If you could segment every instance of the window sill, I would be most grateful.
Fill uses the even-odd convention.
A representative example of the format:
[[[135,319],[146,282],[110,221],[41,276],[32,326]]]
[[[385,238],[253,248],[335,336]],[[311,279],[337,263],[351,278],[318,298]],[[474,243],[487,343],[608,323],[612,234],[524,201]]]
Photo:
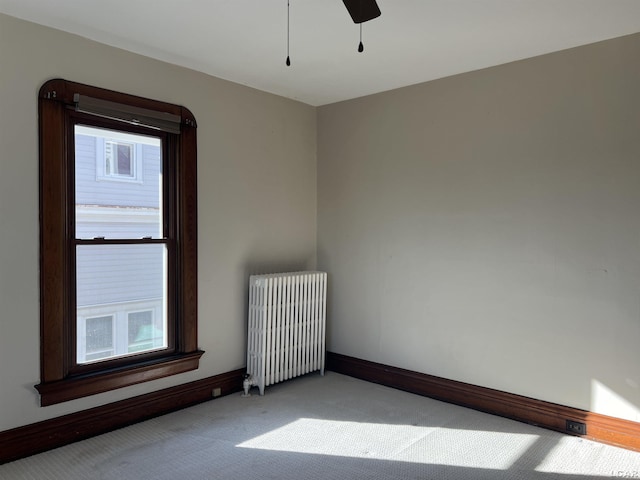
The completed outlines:
[[[180,354],[140,364],[107,371],[72,377],[52,382],[41,383],[35,386],[41,397],[41,406],[47,406],[136,384],[198,369],[199,360],[204,352],[199,350],[191,353]]]

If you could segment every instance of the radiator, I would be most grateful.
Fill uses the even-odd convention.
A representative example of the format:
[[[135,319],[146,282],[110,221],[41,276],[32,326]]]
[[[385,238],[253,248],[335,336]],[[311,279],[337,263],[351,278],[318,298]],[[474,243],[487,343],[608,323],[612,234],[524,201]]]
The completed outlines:
[[[325,357],[326,273],[313,271],[250,276],[249,285],[248,333],[247,350],[247,376],[244,384],[259,386],[260,395],[264,395],[264,387],[317,370],[324,376]],[[245,386],[245,394],[249,389]]]

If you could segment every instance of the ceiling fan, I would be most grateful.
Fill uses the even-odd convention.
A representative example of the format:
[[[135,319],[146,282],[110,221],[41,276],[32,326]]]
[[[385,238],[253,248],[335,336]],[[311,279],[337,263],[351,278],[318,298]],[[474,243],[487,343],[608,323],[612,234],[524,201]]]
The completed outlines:
[[[362,40],[362,23],[371,20],[380,16],[381,12],[375,0],[342,0],[346,7],[354,22],[355,23],[360,25],[360,40],[358,48],[358,52],[362,53],[364,50],[364,46]]]
[[[375,0],[342,0],[349,13],[354,23],[355,23],[360,25],[360,42],[358,48],[358,52],[363,52],[364,48],[362,40],[362,23],[372,20],[380,16],[381,12]],[[291,65],[289,53],[289,0],[287,2],[287,52],[286,65],[289,66]]]
[[[361,24],[380,16],[381,12],[375,0],[342,0],[355,24]]]

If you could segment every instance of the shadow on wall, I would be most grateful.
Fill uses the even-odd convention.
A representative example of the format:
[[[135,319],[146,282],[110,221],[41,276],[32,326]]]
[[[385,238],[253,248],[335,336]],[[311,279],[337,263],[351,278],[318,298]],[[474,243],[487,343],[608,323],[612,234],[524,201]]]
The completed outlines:
[[[317,257],[317,270],[327,272],[326,299],[325,312],[326,310],[326,324],[325,328],[326,348],[327,351],[331,351],[331,346],[329,343],[331,338],[332,321],[331,323],[333,305],[332,301],[334,296],[333,291],[333,281],[331,273],[327,267],[330,265],[329,261],[329,257],[326,249],[323,249],[318,246]]]

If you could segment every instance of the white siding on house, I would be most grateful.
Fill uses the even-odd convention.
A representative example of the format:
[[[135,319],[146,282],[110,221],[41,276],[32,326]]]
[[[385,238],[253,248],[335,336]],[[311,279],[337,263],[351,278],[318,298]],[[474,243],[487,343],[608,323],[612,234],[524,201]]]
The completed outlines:
[[[124,179],[108,179],[98,174],[98,162],[104,162],[104,138],[87,135],[75,134],[76,150],[76,204],[83,205],[98,205],[158,208],[160,203],[161,156],[159,147],[145,144],[138,144],[136,150],[136,161],[142,169],[141,182]]]
[[[150,245],[96,245],[86,246],[82,245],[77,247],[77,306],[85,306],[103,304],[110,304],[143,299],[163,297],[164,244],[152,244]]]
[[[79,222],[76,223],[76,238],[83,239],[91,239],[97,237],[104,236],[108,238],[115,238],[119,239],[126,238],[141,238],[149,236],[154,237],[158,237],[160,233],[159,212],[149,214],[151,222],[119,222],[112,220],[107,222],[103,221]],[[152,223],[155,218],[156,222]]]

